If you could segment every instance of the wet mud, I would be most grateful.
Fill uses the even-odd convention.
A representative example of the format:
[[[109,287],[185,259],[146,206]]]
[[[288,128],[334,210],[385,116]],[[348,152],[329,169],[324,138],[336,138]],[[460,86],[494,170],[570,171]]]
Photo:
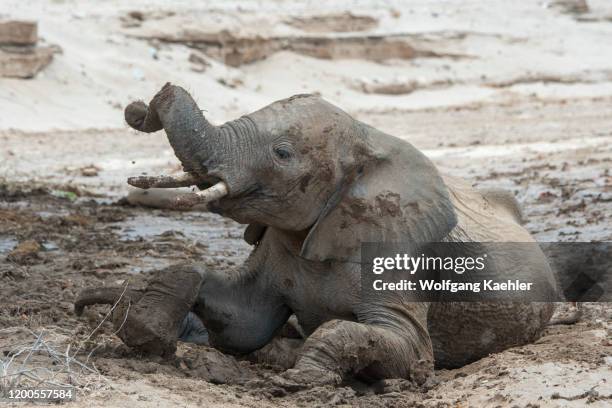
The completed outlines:
[[[362,406],[446,406],[475,398],[482,401],[512,403],[514,378],[532,375],[557,381],[559,363],[589,373],[590,379],[607,375],[611,363],[609,338],[612,308],[598,304],[586,304],[580,322],[574,325],[550,326],[543,338],[533,344],[499,353],[457,370],[438,370],[435,378],[420,387],[406,380],[387,380],[370,385],[353,380],[338,387],[322,387],[290,393],[266,384],[266,379],[292,364],[263,355],[267,358],[229,356],[209,347],[180,343],[175,357],[163,358],[144,355],[122,344],[110,319],[104,320],[111,306],[88,306],[80,317],[75,314],[73,303],[82,288],[100,286],[142,288],[154,276],[152,272],[176,263],[194,262],[213,268],[233,268],[245,259],[251,247],[242,238],[244,227],[210,213],[156,210],[129,205],[126,200],[100,200],[67,185],[41,186],[3,181],[0,190],[0,278],[4,295],[0,305],[0,327],[19,327],[37,333],[43,328],[60,340],[62,348],[69,344],[81,348],[76,358],[88,359],[103,378],[131,383],[143,377],[161,393],[186,388],[189,401],[194,402],[201,386],[218,387],[229,397],[227,403],[300,406],[332,406],[346,404]],[[530,165],[527,158],[526,169],[512,173],[499,171],[478,178],[483,182],[500,177],[521,184],[531,174],[531,190],[525,198],[530,204],[527,210],[532,231],[544,237],[552,230],[543,226],[552,213],[568,219],[578,212],[604,212],[591,222],[601,227],[599,237],[606,233],[602,223],[608,222],[606,190],[598,194],[587,193],[590,183],[568,180],[562,184],[587,201],[571,210],[562,210],[571,204],[554,207],[537,207],[556,202],[558,192],[545,193],[555,187],[544,181],[538,171],[556,169],[555,165],[541,166]],[[549,402],[571,398],[577,401],[606,402],[608,397],[602,392],[564,392],[569,388],[559,388],[559,392],[546,396]],[[9,354],[16,339],[15,331],[0,332],[0,349]],[[268,349],[285,350],[299,345],[271,344]],[[592,153],[590,163],[599,167],[601,161]],[[101,382],[97,392],[104,392],[105,385]],[[539,183],[544,183],[539,192],[533,191]],[[78,193],[58,194],[69,189]],[[560,238],[564,230],[554,229]]]

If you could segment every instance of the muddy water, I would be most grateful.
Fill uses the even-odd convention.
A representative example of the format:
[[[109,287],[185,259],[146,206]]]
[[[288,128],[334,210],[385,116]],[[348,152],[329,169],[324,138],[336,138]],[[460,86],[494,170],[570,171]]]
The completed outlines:
[[[8,236],[1,236],[0,239],[0,254],[5,254],[9,252],[14,249],[18,242],[14,237]]]
[[[0,203],[0,256],[2,260],[21,243],[30,240],[39,243],[41,248],[20,266],[10,264],[0,265],[9,273],[17,268],[24,270],[45,266],[50,277],[56,273],[62,276],[66,274],[91,275],[112,285],[122,280],[123,274],[133,275],[146,274],[178,262],[194,262],[213,268],[232,268],[244,262],[252,248],[242,239],[244,226],[210,213],[200,212],[175,212],[124,206],[86,198],[69,199],[48,193],[35,196],[15,185],[21,196],[16,200],[8,198]]]
[[[126,241],[142,239],[150,239],[160,236],[175,236],[180,237],[184,240],[199,243],[216,253],[225,251],[234,252],[242,250],[248,250],[249,246],[242,240],[242,232],[243,226],[228,222],[219,217],[204,213],[183,214],[179,213],[170,216],[152,213],[154,214],[140,214],[125,221],[111,224],[111,227],[118,227],[117,233],[121,239]]]
[[[2,291],[0,302],[0,327],[32,326],[60,328],[70,334],[70,338],[83,339],[103,320],[109,306],[89,307],[83,317],[76,317],[71,306],[76,296],[84,287],[122,285],[126,280],[139,287],[153,271],[181,261],[197,262],[211,268],[233,268],[248,256],[251,248],[242,239],[243,226],[208,213],[164,211],[118,205],[82,197],[75,200],[44,194],[30,195],[16,187],[15,198],[0,196],[0,280]],[[103,375],[115,381],[126,379],[137,388],[144,382],[155,382],[151,392],[176,394],[177,389],[195,396],[220,390],[236,399],[256,398],[257,402],[249,406],[261,406],[265,403],[311,406],[333,399],[360,406],[388,406],[398,398],[407,403],[424,400],[424,406],[436,406],[440,400],[456,402],[468,398],[488,398],[491,385],[520,402],[528,383],[530,395],[549,397],[556,388],[539,382],[564,383],[563,395],[577,395],[599,383],[600,393],[608,395],[609,391],[600,379],[608,376],[609,366],[600,358],[606,339],[593,336],[594,330],[603,331],[610,320],[609,309],[596,306],[579,326],[553,328],[541,342],[495,355],[458,370],[436,372],[441,383],[430,391],[411,391],[410,384],[385,382],[378,395],[362,384],[359,392],[349,387],[305,391],[284,397],[275,397],[247,387],[211,385],[210,381],[220,382],[218,373],[236,366],[253,376],[274,374],[268,367],[238,361],[202,346],[179,344],[179,353],[188,364],[175,366],[135,354],[121,345],[110,324],[103,324],[91,347],[84,349],[85,356],[92,352],[92,359]],[[457,155],[451,160],[440,160],[457,175],[463,175],[484,187],[506,187],[518,193],[529,220],[528,228],[542,240],[561,240],[609,237],[609,177],[604,170],[609,164],[609,149],[591,146],[587,152],[522,154],[520,159],[510,155],[473,166],[474,158]],[[25,240],[37,240],[42,246],[40,253],[17,266],[7,261],[6,253]],[[567,362],[561,372],[542,369],[542,363],[558,365]],[[6,336],[6,343],[15,343],[15,337]],[[585,372],[589,376],[574,376],[577,371]],[[571,207],[585,199],[585,206]]]
[[[245,227],[231,221],[209,213],[196,212],[188,213],[147,210],[120,222],[113,223],[109,226],[118,235],[120,242],[153,241],[159,249],[157,256],[144,256],[139,259],[139,265],[131,268],[130,273],[139,273],[145,269],[165,267],[176,261],[169,259],[159,259],[164,257],[164,247],[173,246],[177,242],[181,245],[199,248],[206,252],[206,263],[222,267],[229,267],[240,264],[245,261],[251,248],[242,238],[243,231]]]

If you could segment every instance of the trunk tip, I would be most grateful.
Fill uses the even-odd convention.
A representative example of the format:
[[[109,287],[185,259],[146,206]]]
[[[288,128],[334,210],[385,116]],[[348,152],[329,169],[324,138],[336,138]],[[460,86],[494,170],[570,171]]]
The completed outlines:
[[[131,103],[125,108],[124,115],[126,122],[133,128],[137,130],[141,129],[146,117],[148,110],[148,106],[144,102],[140,101],[136,101]]]
[[[131,102],[125,109],[124,116],[129,126],[140,131],[149,133],[161,130],[163,126],[155,109],[151,109],[148,105],[141,101]]]

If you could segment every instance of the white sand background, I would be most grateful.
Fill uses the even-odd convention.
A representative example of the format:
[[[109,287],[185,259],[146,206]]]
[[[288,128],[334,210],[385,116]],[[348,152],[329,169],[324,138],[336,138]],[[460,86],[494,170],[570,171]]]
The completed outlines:
[[[39,21],[39,34],[46,42],[59,45],[64,50],[47,69],[32,80],[0,79],[0,129],[41,130],[124,127],[121,108],[134,99],[148,99],[167,81],[182,85],[192,92],[213,121],[222,122],[295,93],[316,92],[350,112],[375,109],[414,109],[464,104],[476,101],[503,101],[518,95],[536,94],[549,97],[612,95],[612,23],[578,23],[572,16],[552,10],[546,1],[383,1],[379,0],[322,2],[316,1],[209,1],[205,2],[146,0],[127,1],[3,0],[0,4],[0,15]],[[177,16],[146,21],[140,31],[176,32],[191,28],[211,33],[222,26],[235,32],[260,34],[266,36],[296,34],[298,30],[282,23],[287,15],[299,16],[349,11],[379,18],[379,26],[368,31],[373,34],[409,33],[432,36],[431,50],[473,57],[454,61],[445,58],[393,61],[382,64],[358,60],[321,60],[288,52],[282,52],[255,64],[233,69],[212,60],[212,67],[204,73],[193,72],[188,57],[191,51],[187,46],[160,44],[157,51],[149,42],[125,36],[138,30],[122,28],[120,17],[133,10],[152,12],[174,11]],[[407,95],[366,95],[348,86],[356,81],[395,80],[418,81],[424,88]],[[541,85],[536,78],[550,76],[564,78],[577,77],[585,83]],[[612,12],[612,2],[590,0],[591,9],[603,14]],[[483,84],[516,80],[527,82],[510,88],[494,89]],[[245,85],[230,90],[218,81],[239,78]],[[465,32],[465,39],[444,41],[442,37]],[[429,89],[429,84],[448,80],[450,85]]]

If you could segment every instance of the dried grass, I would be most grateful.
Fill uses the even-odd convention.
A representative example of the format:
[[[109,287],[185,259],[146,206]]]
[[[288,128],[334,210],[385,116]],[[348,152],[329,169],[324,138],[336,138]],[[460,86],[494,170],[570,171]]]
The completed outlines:
[[[107,381],[93,364],[88,364],[75,357],[71,351],[71,344],[68,336],[55,334],[46,330],[42,330],[38,333],[24,327],[15,327],[1,330],[0,334],[17,335],[29,334],[30,341],[23,341],[13,345],[0,359],[0,395],[5,394],[10,389],[30,387],[37,388],[73,388],[85,392],[103,387]]]
[[[104,345],[104,341],[92,342],[93,336],[111,316],[126,293],[128,286],[127,281],[120,297],[96,327],[86,337],[74,339],[74,333],[58,327],[48,327],[36,332],[29,328],[23,326],[0,329],[0,336],[25,339],[15,343],[2,345],[4,351],[0,358],[0,398],[10,389],[30,387],[37,388],[72,388],[79,393],[85,394],[97,390],[110,387],[110,382],[99,372],[94,363],[90,361],[94,352]],[[77,357],[85,347],[92,348],[84,359]],[[123,322],[124,324],[130,307],[129,302]],[[122,325],[114,334],[121,330]]]

